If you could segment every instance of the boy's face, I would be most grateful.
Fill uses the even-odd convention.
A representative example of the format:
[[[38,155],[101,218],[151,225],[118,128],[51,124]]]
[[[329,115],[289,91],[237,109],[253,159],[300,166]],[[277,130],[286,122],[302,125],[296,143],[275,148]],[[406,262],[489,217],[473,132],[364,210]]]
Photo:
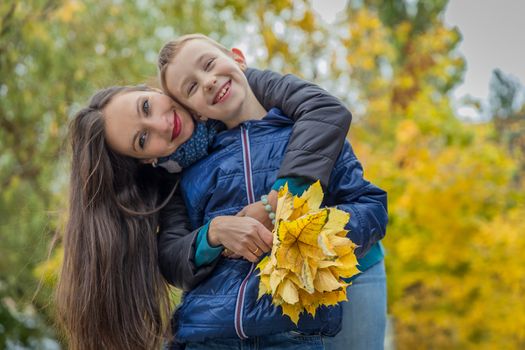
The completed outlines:
[[[222,121],[229,127],[242,113],[248,92],[249,85],[240,65],[244,60],[240,55],[232,53],[230,55],[205,40],[195,39],[185,43],[177,54],[167,67],[165,80],[167,89],[175,98],[198,114],[202,116]]]
[[[190,138],[194,130],[194,123],[188,111],[163,93],[152,91],[131,91],[122,93],[114,97],[110,103],[104,108],[105,128],[106,139],[111,149],[120,154],[143,160],[145,162],[152,162],[156,158],[169,155]]]

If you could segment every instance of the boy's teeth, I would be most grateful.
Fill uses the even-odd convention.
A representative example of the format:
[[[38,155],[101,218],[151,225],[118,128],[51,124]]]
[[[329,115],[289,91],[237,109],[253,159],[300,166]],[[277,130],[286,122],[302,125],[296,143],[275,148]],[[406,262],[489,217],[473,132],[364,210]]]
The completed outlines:
[[[228,89],[228,87],[224,87],[220,92],[217,100],[220,100],[226,93]]]

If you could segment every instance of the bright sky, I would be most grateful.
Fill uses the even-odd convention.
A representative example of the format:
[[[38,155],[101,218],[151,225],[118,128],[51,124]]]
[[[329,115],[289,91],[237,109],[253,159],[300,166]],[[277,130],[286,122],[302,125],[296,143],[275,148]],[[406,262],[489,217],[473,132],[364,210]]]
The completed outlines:
[[[445,15],[445,22],[452,26],[457,26],[464,37],[459,49],[466,59],[467,67],[463,84],[456,89],[454,96],[458,99],[466,95],[487,101],[489,94],[489,84],[492,71],[496,68],[500,68],[504,73],[514,75],[525,86],[525,22],[523,18],[525,14],[525,0],[450,0]],[[313,5],[317,12],[328,22],[333,21],[337,12],[343,10],[347,0],[313,0]],[[459,110],[459,115],[473,115],[467,110]]]
[[[519,79],[521,83],[525,86],[525,23],[522,18],[525,13],[525,0],[451,0],[445,14],[445,21],[449,24],[458,27],[464,38],[459,49],[466,59],[467,67],[463,84],[456,89],[454,96],[458,98],[468,95],[482,100],[487,103],[489,95],[489,85],[492,71],[497,68],[501,69],[505,74],[509,74]],[[466,108],[457,112],[464,116],[473,116],[471,111]]]

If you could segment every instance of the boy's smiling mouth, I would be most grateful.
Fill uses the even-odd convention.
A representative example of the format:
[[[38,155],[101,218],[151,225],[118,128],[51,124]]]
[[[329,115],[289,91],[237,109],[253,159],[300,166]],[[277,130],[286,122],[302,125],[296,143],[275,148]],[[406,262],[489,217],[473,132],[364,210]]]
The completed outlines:
[[[173,114],[173,125],[171,141],[178,137],[181,131],[181,120],[176,111],[174,111]]]
[[[216,94],[212,104],[215,104],[221,102],[226,99],[229,95],[229,94],[231,87],[231,80],[228,80],[221,88]]]

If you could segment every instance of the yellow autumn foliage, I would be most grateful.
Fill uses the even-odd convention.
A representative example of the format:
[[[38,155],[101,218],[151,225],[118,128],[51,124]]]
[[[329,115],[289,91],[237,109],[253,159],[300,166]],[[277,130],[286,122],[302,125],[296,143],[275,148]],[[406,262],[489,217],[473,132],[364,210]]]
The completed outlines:
[[[263,259],[257,266],[260,270],[259,298],[266,294],[271,294],[273,305],[281,306],[283,314],[288,315],[296,325],[300,314],[305,311],[314,316],[318,307],[322,305],[334,305],[347,299],[346,288],[349,284],[342,280],[358,274],[357,261],[354,251],[357,246],[348,238],[345,226],[350,218],[349,214],[336,208],[320,208],[323,198],[322,189],[319,180],[299,197],[291,195],[286,184],[279,192],[276,214],[276,223],[273,233],[273,245],[271,254]]]
[[[385,77],[378,68],[369,69],[364,57],[350,59],[351,75],[365,108],[351,130],[353,145],[363,163],[369,178],[387,191],[389,196],[389,225],[385,240],[389,305],[396,348],[405,349],[520,349],[525,343],[525,300],[525,260],[520,252],[524,246],[525,189],[518,159],[495,141],[493,125],[489,123],[468,124],[456,117],[448,92],[466,64],[454,49],[460,39],[458,32],[437,19],[424,30],[414,31],[412,26],[418,24],[402,21],[390,27],[383,23],[371,34],[366,28],[351,24],[363,18],[377,16],[370,8],[364,8],[348,15],[352,37],[349,55],[355,51],[372,57],[369,47],[385,47],[384,52],[395,52],[391,57],[384,56],[391,68],[391,75]]]
[[[85,10],[85,6],[83,2],[76,0],[67,0],[55,13],[55,15],[58,20],[63,22],[68,23],[72,21],[77,13]]]

